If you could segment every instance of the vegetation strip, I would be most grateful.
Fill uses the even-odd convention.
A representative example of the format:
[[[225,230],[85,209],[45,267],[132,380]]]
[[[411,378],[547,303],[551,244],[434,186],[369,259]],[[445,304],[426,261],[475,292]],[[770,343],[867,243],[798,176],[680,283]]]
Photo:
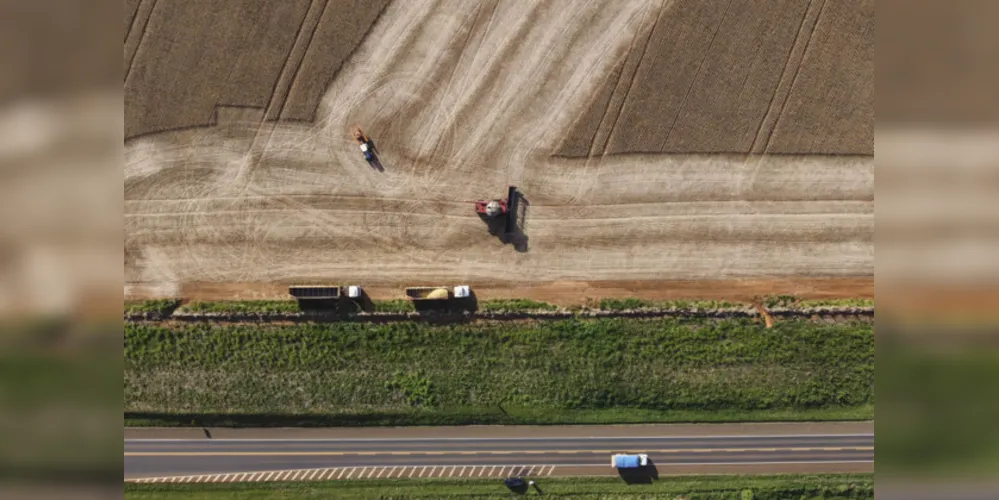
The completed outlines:
[[[550,303],[525,299],[498,299],[479,302],[474,312],[479,317],[506,319],[506,315],[513,317],[519,314],[564,316],[583,315],[599,316],[617,313],[710,316],[754,316],[758,314],[752,303],[705,300],[686,300],[656,301],[631,298],[591,300],[585,305],[562,308]],[[230,318],[289,320],[324,317],[330,313],[302,312],[294,300],[214,301],[194,301],[183,303],[177,298],[125,303],[125,320],[153,320],[211,318],[223,317]],[[820,314],[837,314],[856,315],[873,314],[874,302],[870,299],[838,299],[804,300],[791,296],[765,297],[756,302],[777,315],[790,316]],[[366,313],[352,307],[342,315],[353,317],[388,317],[392,315],[417,315],[412,301],[402,299],[371,301]]]
[[[465,325],[340,323],[289,325],[226,325],[196,324],[172,326],[133,323],[125,324],[125,419],[127,425],[220,425],[224,426],[533,424],[870,419],[873,415],[874,341],[872,324],[857,322],[829,325],[799,320],[781,321],[772,330],[748,319],[701,320],[607,319]]]
[[[646,484],[629,484],[621,478],[611,477],[549,478],[537,479],[537,485],[548,498],[607,499],[674,499],[679,497],[707,499],[762,500],[795,498],[842,499],[859,499],[874,498],[874,478],[872,474],[831,474],[825,475],[697,476],[677,476],[663,477]],[[383,498],[508,498],[512,492],[498,479],[399,479],[343,480],[332,482],[166,484],[147,484],[125,483],[125,498],[134,500],[185,499],[205,499],[220,500],[232,498],[283,499],[337,498],[342,499]]]

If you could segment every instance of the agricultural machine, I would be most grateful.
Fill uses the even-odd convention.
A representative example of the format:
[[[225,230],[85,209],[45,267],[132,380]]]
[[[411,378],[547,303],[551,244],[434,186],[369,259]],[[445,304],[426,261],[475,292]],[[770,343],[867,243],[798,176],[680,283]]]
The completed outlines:
[[[377,149],[376,149],[373,141],[364,134],[360,127],[354,126],[352,129],[352,134],[363,154],[366,161],[375,169],[382,170],[380,163],[377,156]]]
[[[482,218],[490,223],[491,232],[493,232],[493,222],[503,222],[503,234],[513,233],[516,228],[517,218],[517,190],[516,186],[508,186],[508,196],[504,199],[478,200],[471,200],[467,202],[475,204],[475,212]]]

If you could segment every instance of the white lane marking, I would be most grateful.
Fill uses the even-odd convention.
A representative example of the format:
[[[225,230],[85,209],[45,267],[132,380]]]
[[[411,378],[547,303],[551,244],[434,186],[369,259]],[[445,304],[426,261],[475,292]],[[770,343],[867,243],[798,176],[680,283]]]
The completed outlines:
[[[323,470],[321,469],[314,469],[306,478],[306,480],[314,480],[315,476]]]
[[[299,480],[300,478],[304,479],[304,475],[306,471],[300,470],[296,470],[298,471],[294,471],[291,475],[291,480],[296,481],[294,480]]]
[[[426,466],[423,466],[418,477],[423,477],[424,474],[427,468]]]
[[[347,477],[347,479],[350,479],[354,474],[356,470],[356,468],[351,468],[350,473]]]
[[[251,481],[257,481],[261,480],[264,475],[264,473],[263,472],[259,472],[254,474],[248,479]]]
[[[493,466],[488,475],[491,476],[492,476],[496,469],[496,466]]]
[[[344,476],[344,475],[348,469],[345,467],[341,469],[340,468],[340,472],[337,476],[337,479],[339,479]]]
[[[381,478],[384,473],[389,469],[387,468],[381,468],[377,476],[379,478]]]
[[[216,482],[217,480],[220,476],[221,475],[217,474],[212,476],[208,479],[208,482]]]
[[[275,479],[279,481],[283,480],[288,476],[290,475],[292,471],[288,470],[289,471],[283,471],[283,473],[278,474],[278,475]]]
[[[451,469],[450,474],[449,472],[448,477],[452,477],[454,473],[456,470],[457,466],[452,466]]]
[[[430,438],[276,438],[230,438],[212,439],[211,442],[386,442],[470,441],[560,441],[601,440],[647,440],[651,439],[676,440],[699,440],[773,438],[831,438],[874,437],[874,433],[846,433],[842,434],[762,434],[690,436],[674,436],[664,435],[642,436],[588,436],[568,437],[564,436],[546,437],[452,437]],[[206,439],[143,438],[142,438],[123,439],[125,443],[166,442],[181,443],[207,443]]]

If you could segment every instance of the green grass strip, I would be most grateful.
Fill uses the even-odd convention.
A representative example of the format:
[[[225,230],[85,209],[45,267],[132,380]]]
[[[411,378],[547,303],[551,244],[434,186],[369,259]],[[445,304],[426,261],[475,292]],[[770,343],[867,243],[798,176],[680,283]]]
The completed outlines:
[[[547,498],[600,499],[656,499],[781,500],[790,498],[827,499],[861,499],[874,498],[874,478],[872,474],[824,475],[697,476],[663,477],[648,484],[628,484],[618,477],[536,478],[537,485]],[[125,499],[141,500],[180,499],[190,500],[281,499],[289,500],[330,498],[347,499],[393,498],[397,499],[462,498],[510,498],[511,494],[499,478],[489,479],[384,479],[319,482],[180,484],[125,484]],[[537,491],[529,490],[528,495],[537,497]]]
[[[859,322],[828,325],[801,320],[779,322],[772,330],[748,319],[711,320],[614,318],[517,323],[504,322],[446,325],[406,322],[382,324],[348,323],[286,325],[226,325],[200,324],[169,326],[126,323],[125,328],[124,406],[126,419],[168,421],[190,426],[189,419],[257,425],[280,422],[292,425],[393,425],[497,423],[582,423],[868,419],[874,400],[874,325]]]
[[[264,314],[287,313],[294,313],[301,312],[296,301],[268,300],[255,300],[253,301],[202,302],[199,301],[186,303],[177,310],[180,313],[226,313],[245,314],[249,313]]]

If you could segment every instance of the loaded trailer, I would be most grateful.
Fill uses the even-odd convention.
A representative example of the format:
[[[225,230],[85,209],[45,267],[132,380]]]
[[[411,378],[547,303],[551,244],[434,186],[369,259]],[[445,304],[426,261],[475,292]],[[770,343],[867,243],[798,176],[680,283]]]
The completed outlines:
[[[408,299],[415,301],[447,300],[454,299],[464,299],[470,297],[470,287],[466,285],[459,285],[452,288],[442,286],[420,287],[409,287],[404,290]]]

